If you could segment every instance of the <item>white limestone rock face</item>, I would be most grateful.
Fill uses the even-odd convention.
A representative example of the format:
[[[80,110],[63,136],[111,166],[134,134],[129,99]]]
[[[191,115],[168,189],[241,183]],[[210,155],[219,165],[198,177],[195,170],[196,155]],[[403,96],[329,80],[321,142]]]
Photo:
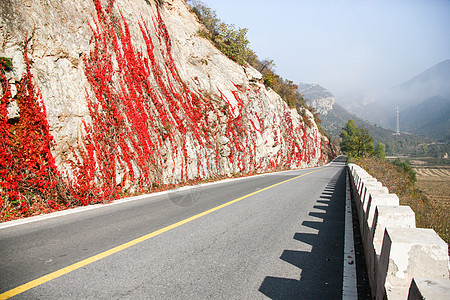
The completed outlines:
[[[233,118],[239,117],[239,104],[248,112],[244,117],[253,129],[247,136],[250,154],[242,163],[247,165],[245,172],[268,170],[287,160],[294,153],[303,153],[302,161],[290,162],[289,168],[314,166],[324,162],[321,147],[328,142],[319,132],[311,113],[305,109],[303,117],[293,110],[273,91],[264,87],[261,73],[249,66],[242,66],[232,61],[219,51],[207,40],[197,35],[201,25],[182,0],[115,0],[112,9],[114,14],[128,23],[133,47],[143,52],[146,46],[138,22],[146,24],[153,39],[158,40],[152,25],[158,8],[171,40],[171,53],[180,77],[189,88],[209,99],[219,108],[229,106]],[[9,74],[12,79],[18,80],[24,72],[23,49],[25,40],[29,40],[28,45],[32,71],[46,107],[51,132],[55,140],[54,154],[58,167],[62,170],[69,169],[66,159],[71,157],[71,148],[76,148],[80,142],[83,131],[82,121],[91,122],[86,97],[87,93],[92,94],[92,89],[87,80],[84,60],[92,50],[93,33],[91,27],[96,29],[97,14],[93,0],[49,0],[43,1],[21,0],[5,0],[0,2],[0,56],[13,58],[14,71]],[[243,171],[237,162],[232,160],[231,145],[234,141],[226,133],[225,119],[208,111],[208,119],[219,124],[213,132],[220,158],[219,165],[211,165],[207,171],[199,174],[198,165],[206,166],[206,159],[216,152],[209,148],[200,149],[189,132],[186,138],[186,152],[189,157],[186,169],[188,179],[221,174],[228,175]],[[161,182],[176,182],[182,178],[180,166],[183,159],[167,145],[160,150],[166,163],[162,168]],[[162,62],[164,48],[155,43],[155,56]],[[118,184],[125,176],[126,170],[115,170]],[[105,9],[110,1],[101,0],[102,5]],[[238,103],[235,92],[242,98],[242,103]],[[151,84],[157,84],[150,77]],[[288,140],[292,133],[293,141]],[[139,175],[140,169],[134,172]]]
[[[54,153],[58,165],[63,165],[61,153],[67,151],[70,146],[76,144],[78,127],[80,127],[82,118],[86,118],[88,113],[85,95],[85,91],[88,87],[83,68],[83,57],[89,50],[89,42],[92,35],[88,22],[89,15],[94,11],[93,1],[82,1],[60,0],[56,1],[6,0],[0,2],[0,56],[12,57],[14,69],[10,76],[14,80],[19,80],[25,71],[23,56],[24,42],[28,39],[29,58],[32,63],[32,71],[46,107],[50,127],[56,142]]]
[[[331,93],[320,85],[316,84],[300,83],[298,90],[304,97],[307,101],[307,104],[314,108],[318,113],[322,115],[327,115],[328,111],[332,109],[335,102],[335,98],[332,93]]]
[[[251,67],[244,67],[232,61],[212,45],[210,41],[200,37],[198,33],[200,26],[194,14],[190,12],[183,1],[175,0],[165,2],[167,10],[162,10],[165,22],[173,42],[172,55],[177,63],[177,67],[181,76],[186,82],[190,82],[201,91],[212,94],[213,96],[220,97],[220,91],[225,96],[233,107],[237,105],[235,98],[231,92],[236,89],[235,85],[244,87],[249,85],[250,80],[258,80],[254,78],[262,78],[261,74]]]

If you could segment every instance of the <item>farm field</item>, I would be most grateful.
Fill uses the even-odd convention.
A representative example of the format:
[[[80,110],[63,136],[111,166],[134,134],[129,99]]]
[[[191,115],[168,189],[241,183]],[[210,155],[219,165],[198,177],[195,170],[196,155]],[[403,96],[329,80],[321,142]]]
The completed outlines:
[[[450,206],[450,166],[434,165],[429,165],[426,161],[420,160],[411,160],[411,165],[416,173],[417,177],[416,187],[422,191],[428,198],[437,204],[445,207],[448,209]]]
[[[415,184],[416,188],[423,192],[423,193],[430,201],[432,211],[429,210],[428,217],[432,223],[434,228],[449,245],[450,237],[450,167],[446,161],[444,164],[434,164],[428,160],[411,160],[410,163],[416,173],[417,181]]]

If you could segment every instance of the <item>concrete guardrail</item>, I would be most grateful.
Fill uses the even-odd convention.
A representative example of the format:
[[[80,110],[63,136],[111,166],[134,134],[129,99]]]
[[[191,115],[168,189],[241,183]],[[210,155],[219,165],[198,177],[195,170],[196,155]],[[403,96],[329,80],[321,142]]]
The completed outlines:
[[[415,214],[409,206],[400,206],[398,195],[389,193],[387,188],[356,164],[348,164],[348,171],[352,193],[359,220],[369,280],[373,296],[377,299],[450,299],[450,268],[447,244],[432,229],[416,228],[415,219]]]

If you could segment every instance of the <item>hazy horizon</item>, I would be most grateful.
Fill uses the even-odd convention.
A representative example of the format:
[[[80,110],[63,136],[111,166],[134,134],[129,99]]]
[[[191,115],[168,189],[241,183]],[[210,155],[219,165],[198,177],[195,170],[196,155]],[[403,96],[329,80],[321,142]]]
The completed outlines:
[[[201,0],[208,6],[215,10],[221,20],[249,30],[248,35],[250,46],[261,59],[270,58],[276,62],[276,72],[282,76],[295,82],[316,83],[324,87],[340,98],[354,90],[371,90],[384,89],[403,83],[429,68],[445,60],[450,58],[450,1],[438,0],[421,1],[417,0],[376,1],[370,0],[338,1],[326,0],[322,1],[282,0],[275,2],[267,0],[228,1]]]

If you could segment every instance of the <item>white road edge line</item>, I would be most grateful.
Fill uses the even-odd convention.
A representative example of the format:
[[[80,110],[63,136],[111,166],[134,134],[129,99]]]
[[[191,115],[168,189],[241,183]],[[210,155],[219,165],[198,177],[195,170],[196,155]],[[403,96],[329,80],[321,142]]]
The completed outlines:
[[[197,187],[201,187],[241,180],[257,177],[269,176],[279,174],[297,171],[302,170],[308,170],[323,167],[329,166],[331,162],[327,164],[322,166],[302,169],[297,169],[281,171],[277,172],[265,173],[254,175],[235,178],[229,178],[217,181],[199,184],[200,185],[185,186],[175,189],[158,192],[119,199],[113,201],[113,202],[105,204],[97,204],[79,207],[74,208],[56,212],[34,216],[26,218],[0,223],[0,230],[11,227],[44,220],[86,211],[94,209],[117,205],[146,198],[150,198],[165,195],[169,193],[174,192],[186,190]]]
[[[356,266],[356,260],[354,248],[353,228],[352,219],[352,214],[351,199],[348,173],[346,169],[346,196],[345,219],[344,248],[343,273],[343,277],[342,300],[350,300],[357,299],[357,289]]]

